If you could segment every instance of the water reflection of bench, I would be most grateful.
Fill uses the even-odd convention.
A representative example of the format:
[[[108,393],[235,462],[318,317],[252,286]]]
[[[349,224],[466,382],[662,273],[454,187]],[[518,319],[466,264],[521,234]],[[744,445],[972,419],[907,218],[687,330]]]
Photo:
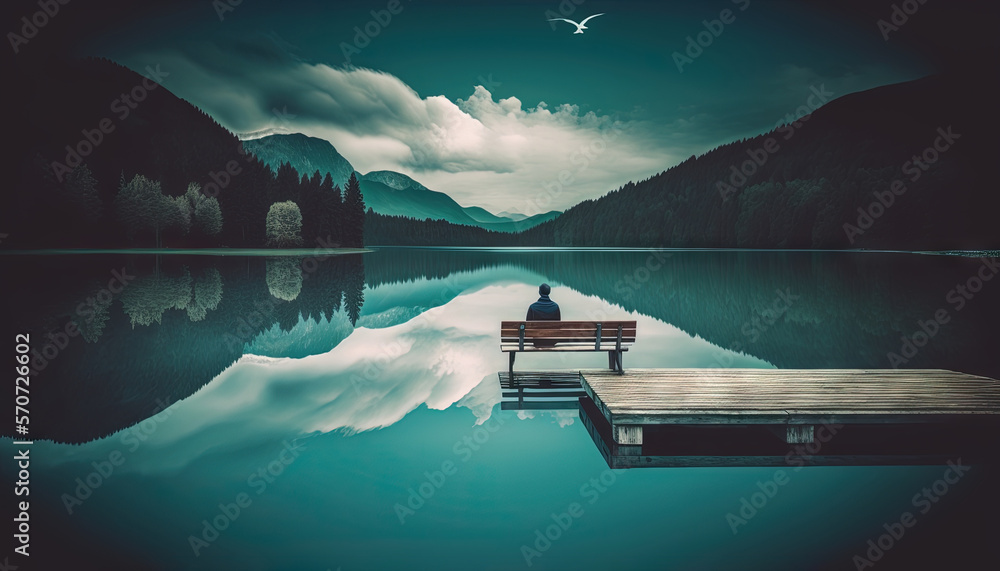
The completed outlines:
[[[513,366],[517,352],[608,352],[609,369],[619,373],[623,373],[622,354],[635,342],[636,332],[636,321],[503,321],[501,325],[501,351],[509,354],[509,380],[515,381]]]
[[[581,374],[577,371],[560,371],[526,372],[518,373],[516,378],[501,370],[498,375],[502,395],[501,410],[578,410],[580,397],[588,396],[581,386]]]

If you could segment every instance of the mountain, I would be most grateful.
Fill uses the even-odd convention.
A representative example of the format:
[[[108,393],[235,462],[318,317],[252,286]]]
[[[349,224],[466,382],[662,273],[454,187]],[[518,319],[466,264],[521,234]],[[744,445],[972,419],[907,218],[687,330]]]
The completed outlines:
[[[277,134],[243,141],[244,148],[276,171],[282,162],[289,162],[298,173],[309,176],[318,171],[323,175],[330,173],[334,183],[344,189],[351,173],[355,172],[353,166],[327,141],[297,133],[295,134]]]
[[[428,218],[445,220],[452,223],[473,226],[480,225],[477,221],[466,214],[462,208],[446,194],[425,189],[421,190],[413,188],[397,189],[375,180],[361,179],[360,186],[367,206],[380,213],[406,216],[420,220]]]
[[[361,180],[365,180],[379,182],[391,188],[398,190],[402,190],[413,189],[418,191],[429,190],[425,186],[406,175],[393,171],[379,170],[381,171],[372,171],[364,175],[359,175]]]
[[[481,207],[462,207],[446,194],[433,191],[406,175],[393,171],[373,171],[361,176],[360,181],[367,205],[371,206],[375,212],[391,216],[406,216],[420,220],[428,218],[435,220],[442,219],[452,223],[479,227],[498,232],[519,232],[555,218],[562,213],[558,211],[552,211],[529,217],[522,215],[514,217],[493,214]],[[376,186],[373,182],[381,183]],[[374,206],[375,201],[379,206]]]
[[[560,213],[556,211],[541,214],[519,221],[498,217],[479,207],[462,207],[447,194],[431,190],[405,175],[391,171],[374,171],[362,176],[359,181],[366,205],[378,213],[390,216],[403,216],[420,220],[444,220],[453,224],[473,226],[498,232],[520,232],[557,217]]]
[[[431,219],[442,219],[452,223],[473,226],[479,225],[480,221],[468,214],[465,209],[446,194],[430,190],[406,175],[396,172],[383,170],[370,172],[360,177],[359,181],[366,204],[376,212],[384,214],[406,216],[420,220]]]
[[[0,228],[7,236],[3,245],[10,248],[167,247],[267,247],[266,218],[273,203],[291,200],[311,205],[303,208],[301,238],[309,246],[324,238],[345,246],[359,244],[362,229],[341,224],[348,213],[337,200],[321,201],[327,181],[310,179],[307,183],[291,172],[280,184],[270,168],[247,152],[237,137],[202,111],[153,81],[162,73],[153,65],[142,70],[149,78],[109,60],[93,58],[67,60],[14,58],[11,73],[21,78],[7,89],[12,109],[10,130],[15,141],[6,154],[10,192],[0,195]],[[202,213],[209,212],[218,224],[204,225],[194,201]],[[193,183],[201,192],[186,192]],[[363,211],[349,213],[362,220]],[[141,104],[120,94],[132,94]]]
[[[523,214],[514,212],[503,211],[499,213],[498,212],[497,216],[509,218],[513,220],[518,221],[525,219],[527,216]]]
[[[993,70],[966,75],[939,75],[851,94],[835,99],[809,115],[762,135],[724,145],[703,155],[691,158],[646,180],[628,184],[600,198],[579,203],[554,220],[528,230],[514,242],[523,245],[669,247],[937,249],[994,249],[1000,246],[1000,226],[996,222],[1000,196],[996,191],[996,157],[1000,155],[1000,116],[990,111],[1000,94],[997,72]]]
[[[518,219],[514,219],[511,225],[515,228],[517,232],[523,231],[534,227],[545,222],[557,219],[563,213],[560,211],[551,211]],[[498,228],[494,226],[486,226],[487,229],[497,230]]]
[[[513,228],[514,232],[526,230],[544,222],[554,219],[560,215],[561,211],[551,211],[529,217],[523,214],[511,214],[504,212],[495,215],[479,207],[464,207],[466,214],[480,222],[483,228],[491,230],[501,230],[501,228]]]
[[[378,213],[391,216],[403,216],[419,220],[443,220],[455,224],[478,227],[499,232],[518,232],[556,218],[561,212],[553,211],[530,217],[521,216],[519,220],[495,215],[479,207],[463,207],[446,194],[432,190],[404,174],[393,171],[381,170],[357,175],[366,206]],[[330,173],[335,183],[344,188],[351,173],[356,172],[349,162],[328,141],[300,134],[271,135],[244,142],[245,147],[259,159],[276,171],[282,163],[287,162],[300,173],[311,175],[318,170],[323,175]]]
[[[493,214],[486,210],[480,207],[465,207],[464,210],[466,214],[479,222],[486,223],[493,223],[514,220],[513,218],[505,217]]]

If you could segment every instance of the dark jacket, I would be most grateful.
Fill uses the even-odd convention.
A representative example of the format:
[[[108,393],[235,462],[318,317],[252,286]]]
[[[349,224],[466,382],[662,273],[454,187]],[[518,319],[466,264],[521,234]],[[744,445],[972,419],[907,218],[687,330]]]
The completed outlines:
[[[559,305],[550,300],[548,295],[541,295],[537,301],[529,306],[527,313],[526,320],[530,321],[535,320],[561,320]]]

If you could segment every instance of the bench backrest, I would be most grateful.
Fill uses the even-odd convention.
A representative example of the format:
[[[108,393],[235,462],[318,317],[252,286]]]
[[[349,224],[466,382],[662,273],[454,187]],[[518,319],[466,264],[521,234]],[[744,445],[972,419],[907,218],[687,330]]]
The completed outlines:
[[[635,342],[636,332],[636,321],[502,321],[501,326],[501,344],[518,344],[540,340],[557,343],[561,346],[590,346],[597,350],[615,350],[619,337],[619,328],[621,328],[621,344],[630,344]],[[522,338],[522,325],[524,326]]]

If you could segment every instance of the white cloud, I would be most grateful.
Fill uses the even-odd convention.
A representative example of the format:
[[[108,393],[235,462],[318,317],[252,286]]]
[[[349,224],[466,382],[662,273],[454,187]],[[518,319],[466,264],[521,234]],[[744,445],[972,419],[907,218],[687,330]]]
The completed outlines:
[[[359,327],[329,352],[298,359],[246,355],[197,392],[169,407],[147,441],[130,453],[122,471],[157,472],[178,470],[201,457],[225,453],[234,449],[307,437],[311,434],[341,431],[349,434],[390,427],[418,408],[438,410],[461,406],[470,410],[470,423],[481,424],[489,419],[502,397],[497,372],[507,369],[507,359],[498,349],[498,322],[521,313],[537,294],[535,276],[526,284],[521,274],[505,284],[483,285],[475,280],[461,284],[458,296],[405,322],[382,328]],[[756,358],[723,350],[658,320],[622,309],[562,285],[555,285],[553,295],[563,307],[565,319],[580,319],[599,311],[618,318],[635,319],[642,336],[625,358],[626,368],[719,366],[714,356],[721,352],[732,358],[733,367],[770,367]],[[55,464],[106,457],[114,450],[125,450],[124,431],[80,446],[41,442],[43,462]],[[518,358],[519,368],[541,370],[604,368],[607,362],[604,353],[543,353]],[[518,411],[519,419],[571,426],[579,414],[576,410]],[[367,291],[366,297],[390,303],[394,290],[416,286],[386,285]],[[426,283],[428,292],[443,291],[445,279]]]
[[[294,130],[330,140],[361,172],[384,169],[403,171],[433,189],[446,192],[463,204],[525,211],[566,208],[584,199],[599,196],[630,180],[643,178],[676,161],[674,157],[650,144],[650,137],[643,137],[644,126],[635,122],[615,121],[612,117],[580,112],[577,106],[566,104],[551,108],[544,103],[528,109],[515,97],[497,100],[483,86],[477,86],[470,97],[453,102],[442,96],[421,97],[395,77],[369,70],[341,70],[320,66],[309,67],[319,80],[309,82],[321,86],[338,101],[338,108],[325,113],[318,96],[309,110],[300,110]],[[354,118],[343,122],[341,113]],[[368,98],[358,97],[359,90]]]
[[[172,72],[165,85],[211,114],[234,132],[299,132],[329,140],[359,171],[394,170],[410,175],[432,189],[446,192],[463,205],[479,205],[495,210],[539,211],[568,208],[581,200],[600,196],[631,180],[639,180],[678,162],[682,157],[660,145],[648,124],[583,111],[576,105],[539,103],[531,108],[515,97],[496,100],[486,88],[477,85],[468,98],[452,101],[442,95],[421,95],[392,74],[368,69],[340,68],[294,60],[251,62],[235,50],[200,46],[197,57],[173,52],[144,55]],[[279,116],[273,109],[287,110],[288,116]]]

